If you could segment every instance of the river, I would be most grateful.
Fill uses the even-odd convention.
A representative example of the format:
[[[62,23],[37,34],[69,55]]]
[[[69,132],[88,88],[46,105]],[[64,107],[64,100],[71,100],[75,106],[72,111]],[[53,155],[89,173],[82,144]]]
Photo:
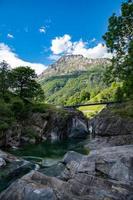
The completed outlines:
[[[74,139],[69,139],[67,140],[55,142],[47,141],[37,144],[33,144],[27,145],[23,147],[13,149],[9,149],[7,150],[8,152],[25,160],[30,161],[32,167],[28,169],[30,170],[35,169],[49,176],[59,176],[59,175],[64,168],[64,166],[61,162],[62,159],[65,154],[69,151],[75,151],[86,155],[88,152],[84,147],[85,143],[86,145],[89,139],[84,140]],[[0,182],[0,191],[1,191],[18,178],[19,178],[28,172],[27,170],[25,171],[21,173],[14,176],[16,177],[11,178],[7,177],[3,178]],[[7,169],[6,169],[1,172],[5,174]]]

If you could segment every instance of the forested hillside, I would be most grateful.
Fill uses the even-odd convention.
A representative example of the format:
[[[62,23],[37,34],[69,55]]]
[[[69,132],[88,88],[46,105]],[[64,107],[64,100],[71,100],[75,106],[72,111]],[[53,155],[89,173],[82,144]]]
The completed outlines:
[[[109,60],[105,59],[88,59],[83,57],[83,56],[78,55],[76,56],[70,56],[62,57],[61,59],[51,66],[46,70],[44,72],[39,78],[39,83],[41,83],[43,89],[45,94],[45,100],[50,103],[57,104],[69,105],[76,104],[82,102],[88,101],[95,96],[102,90],[107,87],[106,86],[103,80],[103,76],[107,66],[109,66],[110,62]]]

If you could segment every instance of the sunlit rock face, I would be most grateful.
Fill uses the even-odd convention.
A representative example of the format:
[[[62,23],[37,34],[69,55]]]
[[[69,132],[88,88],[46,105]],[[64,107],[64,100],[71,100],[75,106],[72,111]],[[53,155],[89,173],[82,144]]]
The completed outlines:
[[[61,75],[70,74],[75,72],[86,71],[90,68],[90,67],[99,65],[106,66],[110,64],[110,60],[108,59],[103,58],[95,59],[90,59],[86,58],[81,55],[68,55],[61,57],[58,61],[51,65],[45,70],[44,71],[39,77],[39,79],[47,78],[52,76]]]

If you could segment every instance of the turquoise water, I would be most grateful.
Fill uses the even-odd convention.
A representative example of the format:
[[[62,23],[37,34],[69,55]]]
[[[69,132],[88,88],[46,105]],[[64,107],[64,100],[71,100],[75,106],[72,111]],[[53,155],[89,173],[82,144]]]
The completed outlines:
[[[21,173],[15,174],[15,176],[12,174],[8,175],[7,172],[11,170],[9,169],[13,167],[11,166],[6,166],[0,173],[0,191],[1,191],[6,188],[14,181],[18,178],[22,177],[22,176],[38,166],[39,167],[39,171],[47,175],[52,176],[58,176],[60,173],[64,168],[63,164],[60,162],[65,154],[69,151],[75,151],[83,154],[87,154],[89,153],[85,150],[84,145],[89,141],[87,140],[77,140],[73,139],[75,140],[68,140],[57,142],[51,143],[50,141],[46,141],[42,143],[38,144],[27,145],[23,147],[16,149],[7,149],[8,152],[12,154],[25,159],[26,160],[30,161],[30,165],[27,169],[21,170]]]
[[[87,142],[89,140],[72,140],[73,139],[69,140],[61,141],[51,143],[50,141],[46,141],[42,143],[38,144],[27,145],[21,148],[17,149],[11,149],[10,152],[11,153],[17,156],[22,157],[27,160],[33,161],[34,162],[39,163],[46,160],[47,162],[48,160],[51,162],[55,160],[61,160],[65,154],[67,152],[72,150],[83,154],[87,154],[88,153],[85,149],[84,146]]]

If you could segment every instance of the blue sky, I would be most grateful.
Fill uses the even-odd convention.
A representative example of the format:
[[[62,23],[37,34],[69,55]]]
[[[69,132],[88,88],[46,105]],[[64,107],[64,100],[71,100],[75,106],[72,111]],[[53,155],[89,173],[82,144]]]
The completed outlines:
[[[33,63],[40,63],[46,65],[52,62],[57,59],[62,55],[66,53],[71,54],[82,54],[88,57],[99,57],[105,55],[107,49],[102,50],[100,44],[103,43],[102,36],[107,30],[108,19],[112,14],[114,12],[118,14],[120,13],[120,7],[122,0],[0,0],[0,59],[3,59],[3,54],[5,57],[9,53],[9,58],[6,60],[10,60],[14,55],[18,59],[26,62]],[[101,54],[97,51],[103,51]]]

